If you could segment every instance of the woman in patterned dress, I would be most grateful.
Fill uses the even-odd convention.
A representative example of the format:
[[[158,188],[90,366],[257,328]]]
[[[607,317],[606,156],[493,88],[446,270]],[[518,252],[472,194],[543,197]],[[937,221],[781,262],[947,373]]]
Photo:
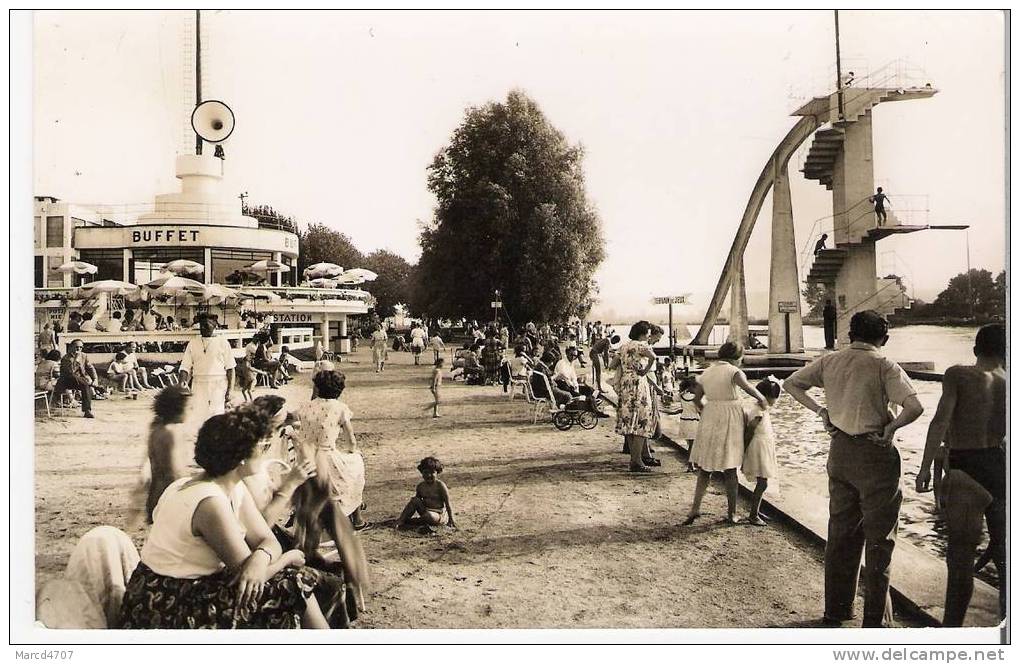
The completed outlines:
[[[633,472],[652,472],[643,459],[647,438],[653,436],[657,426],[650,387],[645,376],[655,364],[655,355],[647,343],[651,327],[647,321],[639,321],[632,326],[629,336],[631,340],[622,345],[612,365],[618,368],[618,384],[619,405],[617,413],[616,433],[623,435],[631,456],[629,469]]]
[[[242,479],[261,470],[263,450],[272,428],[268,416],[254,409],[238,409],[209,418],[200,429],[194,456],[203,473],[177,480],[164,491],[153,513],[153,524],[141,552],[141,559],[125,589],[118,628],[129,629],[259,628],[329,628],[313,592],[321,581],[320,573],[304,566],[305,556],[298,550],[283,552]]]

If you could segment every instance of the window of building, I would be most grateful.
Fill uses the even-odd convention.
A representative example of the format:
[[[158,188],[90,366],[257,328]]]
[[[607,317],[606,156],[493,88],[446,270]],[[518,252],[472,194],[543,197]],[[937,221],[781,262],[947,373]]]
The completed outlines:
[[[204,265],[204,249],[189,247],[151,247],[133,249],[132,264],[130,270],[133,282],[137,284],[144,284],[161,276],[163,267],[169,262],[180,259],[190,260]],[[204,281],[203,275],[191,276],[198,281]]]
[[[285,286],[297,286],[298,280],[296,260],[287,256],[282,256],[282,262],[290,268],[290,271],[281,274],[281,284]]]
[[[221,249],[213,249],[211,253],[212,265],[212,283],[236,285],[240,283],[240,277],[239,270],[261,260],[271,260],[272,252],[248,251]]]
[[[63,247],[64,242],[64,216],[48,216],[46,219],[46,246],[53,248]]]
[[[35,248],[42,248],[41,236],[42,228],[41,229],[42,219],[40,216],[34,216],[34,231],[33,235]]]
[[[61,265],[61,258],[55,254],[48,256],[48,265],[49,269],[46,278],[46,286],[50,288],[60,288],[65,287],[65,273],[55,269]]]
[[[34,287],[39,288],[44,287],[43,260],[43,256],[34,256]]]
[[[108,279],[123,280],[123,251],[119,249],[93,249],[91,250],[81,250],[79,260],[92,264],[98,267],[98,272],[94,275],[87,277],[87,281]]]

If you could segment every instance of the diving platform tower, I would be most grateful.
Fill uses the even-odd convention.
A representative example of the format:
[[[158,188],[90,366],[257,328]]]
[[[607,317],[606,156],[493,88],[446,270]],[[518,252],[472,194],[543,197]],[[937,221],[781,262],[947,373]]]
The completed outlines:
[[[838,310],[837,330],[839,347],[846,346],[849,318],[859,310],[882,308],[876,259],[876,242],[892,234],[925,230],[927,226],[901,226],[890,210],[885,224],[879,228],[869,199],[875,192],[873,159],[872,110],[882,102],[930,98],[938,91],[930,86],[905,88],[867,87],[845,87],[827,96],[814,98],[791,114],[799,119],[779,144],[766,163],[752,191],[700,329],[692,341],[692,345],[706,345],[727,295],[731,296],[731,339],[746,344],[746,297],[742,277],[743,255],[768,191],[773,193],[769,313],[769,353],[800,353],[804,352],[800,284],[788,171],[788,160],[809,137],[814,136],[802,172],[806,178],[818,181],[832,191],[834,249],[825,250],[815,257],[806,281],[824,284]]]

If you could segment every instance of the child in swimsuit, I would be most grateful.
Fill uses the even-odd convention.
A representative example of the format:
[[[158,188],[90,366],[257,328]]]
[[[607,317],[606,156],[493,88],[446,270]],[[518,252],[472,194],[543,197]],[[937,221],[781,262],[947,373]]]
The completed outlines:
[[[423,459],[417,466],[424,480],[417,485],[415,495],[406,506],[397,521],[396,528],[401,528],[417,525],[430,532],[434,532],[433,527],[447,525],[451,528],[456,528],[447,485],[438,479],[443,470],[443,465],[437,458],[429,456]]]

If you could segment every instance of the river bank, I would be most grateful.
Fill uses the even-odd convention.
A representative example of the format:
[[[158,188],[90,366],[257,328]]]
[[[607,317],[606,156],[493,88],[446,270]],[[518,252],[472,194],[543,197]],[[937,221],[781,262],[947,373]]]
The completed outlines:
[[[718,486],[706,498],[704,523],[686,529],[679,526],[694,489],[694,476],[683,472],[680,456],[663,447],[661,472],[641,477],[629,473],[610,419],[591,431],[558,431],[547,422],[531,425],[531,409],[519,398],[511,403],[500,389],[446,382],[443,418],[434,421],[427,412],[429,367],[413,367],[409,353],[393,353],[384,374],[373,373],[364,350],[339,367],[349,376],[345,398],[355,413],[355,428],[366,459],[368,518],[381,524],[361,535],[373,569],[374,591],[358,624],[360,628],[575,627],[817,627],[822,605],[822,550],[799,534],[779,527],[722,526],[726,502]],[[126,501],[144,451],[151,401],[144,397],[136,401],[97,402],[95,421],[72,416],[37,420],[35,455],[36,517],[36,584],[60,573],[77,538],[94,525],[125,527]],[[432,453],[444,461],[459,529],[430,537],[394,531],[384,523],[397,515],[415,488],[417,460]],[[279,391],[294,407],[309,397],[308,374]],[[127,532],[140,547],[145,533],[137,528]]]

